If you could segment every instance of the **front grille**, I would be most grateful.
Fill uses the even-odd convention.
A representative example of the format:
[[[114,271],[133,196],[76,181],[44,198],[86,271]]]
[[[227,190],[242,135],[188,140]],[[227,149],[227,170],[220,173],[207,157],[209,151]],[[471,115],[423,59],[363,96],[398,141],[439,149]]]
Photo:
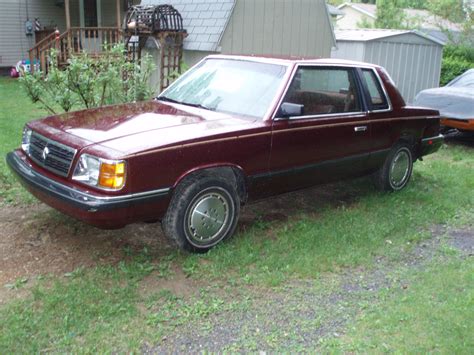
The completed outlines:
[[[47,138],[35,132],[32,132],[30,142],[29,150],[28,154],[31,159],[39,165],[50,171],[62,176],[66,177],[70,170],[72,162],[76,152],[76,150],[72,148]]]

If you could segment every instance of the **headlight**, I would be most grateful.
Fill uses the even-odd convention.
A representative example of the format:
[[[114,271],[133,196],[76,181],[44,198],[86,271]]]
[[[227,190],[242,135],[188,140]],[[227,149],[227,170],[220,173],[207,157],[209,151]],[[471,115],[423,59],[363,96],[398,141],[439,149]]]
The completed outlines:
[[[125,162],[120,160],[107,160],[92,156],[88,154],[82,154],[76,165],[73,175],[73,180],[79,181],[88,185],[97,187],[108,190],[117,190],[123,187],[125,182]]]
[[[30,141],[31,139],[32,130],[27,127],[25,127],[23,131],[22,139],[22,143],[21,146],[23,151],[27,154],[29,154]]]

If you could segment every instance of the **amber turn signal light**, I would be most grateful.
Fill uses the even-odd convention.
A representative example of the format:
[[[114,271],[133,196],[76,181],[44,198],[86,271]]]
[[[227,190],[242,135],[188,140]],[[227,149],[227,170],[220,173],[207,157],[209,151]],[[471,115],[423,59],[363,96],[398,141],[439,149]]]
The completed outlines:
[[[119,189],[124,186],[125,180],[125,162],[114,162],[110,163],[106,162],[102,162],[100,167],[99,182],[99,186],[109,189]]]

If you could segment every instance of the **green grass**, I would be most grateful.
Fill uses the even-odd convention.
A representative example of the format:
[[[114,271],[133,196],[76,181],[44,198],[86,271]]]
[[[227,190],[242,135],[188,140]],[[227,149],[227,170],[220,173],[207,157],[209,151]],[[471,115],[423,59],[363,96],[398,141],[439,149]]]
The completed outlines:
[[[336,350],[348,352],[364,352],[380,353],[385,352],[408,353],[431,353],[470,354],[474,348],[474,338],[472,334],[474,327],[474,262],[468,259],[463,261],[452,260],[441,266],[433,265],[426,269],[409,276],[407,282],[410,286],[404,289],[382,291],[377,303],[365,310],[351,326],[349,332],[339,340],[326,340],[325,347],[329,350]]]
[[[159,342],[164,335],[170,333],[179,326],[195,320],[208,318],[214,313],[244,308],[246,302],[225,302],[211,286],[201,288],[197,295],[185,299],[174,294],[166,288],[157,290],[147,295],[140,295],[140,282],[153,273],[152,277],[159,278],[164,265],[152,261],[151,257],[146,250],[132,256],[130,260],[121,262],[117,267],[105,266],[89,270],[79,269],[60,278],[51,276],[43,278],[32,288],[31,297],[25,300],[13,302],[0,309],[0,348],[4,353],[75,352],[88,353],[122,351],[126,349],[139,349],[144,340],[154,343]]]
[[[244,296],[259,288],[263,295],[292,280],[313,279],[320,288],[327,287],[323,280],[333,277],[336,288],[341,274],[349,269],[370,270],[377,267],[376,259],[382,258],[397,265],[417,243],[430,236],[428,229],[436,224],[465,225],[474,219],[474,156],[471,149],[458,146],[444,146],[441,151],[415,164],[413,179],[407,188],[400,193],[386,194],[376,192],[367,178],[340,183],[337,193],[355,192],[357,200],[337,207],[320,205],[320,201],[313,202],[319,212],[315,215],[298,215],[283,223],[256,222],[248,231],[241,233],[204,255],[170,254],[162,260],[155,260],[145,251],[137,255],[124,255],[124,261],[117,265],[77,270],[62,277],[49,276],[36,280],[32,287],[22,279],[8,285],[9,292],[26,292],[26,297],[0,307],[0,348],[4,353],[67,352],[119,352],[139,350],[144,343],[158,344],[162,337],[177,331],[190,322],[206,323],[212,315],[240,311],[253,302]],[[372,305],[360,309],[358,318],[348,325],[349,330],[343,338],[328,338],[321,346],[331,351],[416,352],[464,352],[473,346],[469,331],[473,329],[473,268],[471,259],[462,260],[452,255],[429,268],[416,272],[406,271],[403,275],[411,285],[407,290],[382,291]],[[30,103],[16,81],[0,78],[0,154],[4,155],[19,145],[23,124],[45,114]],[[181,297],[161,287],[144,296],[141,292],[148,277],[173,279],[173,268],[180,269],[202,287],[197,295]],[[4,159],[0,159],[0,201],[25,204],[25,194],[6,169]]]
[[[327,206],[318,217],[302,216],[275,229],[269,225],[257,225],[249,232],[234,238],[230,242],[220,246],[205,255],[194,255],[186,258],[185,265],[190,272],[198,277],[208,275],[219,277],[230,269],[249,282],[262,280],[271,285],[276,284],[289,277],[313,277],[319,273],[363,265],[370,268],[376,255],[396,259],[400,257],[401,251],[409,249],[417,242],[427,237],[424,227],[474,215],[474,156],[471,149],[460,147],[444,147],[439,153],[425,158],[425,161],[416,163],[413,178],[408,187],[399,193],[385,194],[377,192],[367,179],[344,183],[346,189],[355,189],[360,197],[352,205],[336,208]],[[273,238],[267,237],[270,230]]]
[[[5,155],[10,151],[20,146],[23,128],[25,123],[34,119],[46,116],[46,112],[40,109],[30,101],[24,92],[18,80],[4,77],[0,77],[0,177],[0,204],[2,201],[8,203],[20,201],[24,202],[34,200],[20,186],[11,174],[5,163]]]

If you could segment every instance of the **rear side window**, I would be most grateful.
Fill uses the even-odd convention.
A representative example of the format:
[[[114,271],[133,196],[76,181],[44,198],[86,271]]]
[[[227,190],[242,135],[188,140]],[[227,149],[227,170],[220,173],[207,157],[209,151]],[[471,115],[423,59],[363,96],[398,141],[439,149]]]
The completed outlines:
[[[371,110],[381,110],[389,108],[388,101],[381,87],[380,83],[373,70],[367,69],[363,69],[363,76],[364,76],[369,94],[369,101],[371,105]]]

